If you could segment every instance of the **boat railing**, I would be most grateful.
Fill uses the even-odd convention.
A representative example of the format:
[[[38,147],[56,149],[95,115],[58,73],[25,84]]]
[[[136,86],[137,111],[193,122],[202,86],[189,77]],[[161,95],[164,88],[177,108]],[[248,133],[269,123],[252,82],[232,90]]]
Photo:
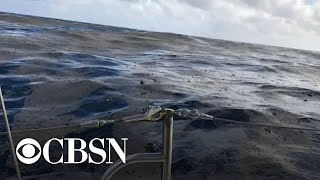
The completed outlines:
[[[102,176],[101,180],[108,180],[112,178],[119,170],[127,166],[132,164],[143,163],[162,163],[162,180],[170,180],[171,178],[172,151],[173,147],[173,120],[174,116],[184,119],[195,120],[210,120],[223,122],[233,124],[238,124],[244,126],[253,126],[274,128],[283,129],[301,130],[310,131],[320,131],[320,129],[305,128],[299,127],[289,126],[282,126],[265,124],[249,122],[239,121],[234,120],[215,117],[207,114],[201,113],[196,110],[181,109],[175,110],[167,108],[162,108],[159,106],[149,106],[145,114],[141,115],[131,116],[115,120],[94,120],[85,122],[75,126],[87,128],[95,128],[104,126],[104,125],[117,122],[130,123],[141,121],[163,121],[163,129],[162,152],[158,153],[145,153],[133,154],[126,157],[126,163],[124,163],[120,160],[117,161],[110,166],[109,167]],[[18,179],[21,180],[22,179],[17,158],[13,140],[11,135],[14,133],[30,131],[35,131],[52,129],[65,128],[66,126],[55,127],[29,130],[15,131],[11,131],[8,119],[5,105],[2,92],[0,86],[0,94],[1,108],[3,113],[3,117],[7,128],[7,132],[0,132],[0,136],[4,134],[8,136],[11,150],[13,155],[13,158]]]

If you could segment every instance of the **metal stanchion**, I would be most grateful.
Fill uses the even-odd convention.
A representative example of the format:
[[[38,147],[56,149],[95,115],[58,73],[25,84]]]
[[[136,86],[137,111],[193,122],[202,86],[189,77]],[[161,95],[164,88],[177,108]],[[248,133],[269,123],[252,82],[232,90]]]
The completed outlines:
[[[4,100],[1,87],[0,88],[0,96],[1,108],[3,113],[3,117],[6,125],[8,136],[9,141],[11,148],[11,150],[13,158],[16,171],[18,179],[21,180],[21,176],[19,167],[16,154],[14,145],[13,140],[9,123],[7,115],[6,108],[4,102]]]
[[[125,165],[121,160],[117,161],[109,167],[102,177],[101,180],[110,180],[115,173],[121,169],[131,164],[144,163],[163,163],[162,176],[162,180],[170,180],[171,178],[171,172],[172,152],[173,130],[173,110],[168,109],[165,113],[161,120],[163,121],[163,136],[162,149],[162,153],[147,153],[135,154],[127,156]]]
[[[163,130],[163,146],[162,144],[163,150],[163,156],[165,159],[165,161],[163,163],[162,176],[162,180],[170,180],[171,178],[171,172],[172,154],[173,135],[173,111],[169,110],[167,110],[167,111],[163,118],[164,125]]]

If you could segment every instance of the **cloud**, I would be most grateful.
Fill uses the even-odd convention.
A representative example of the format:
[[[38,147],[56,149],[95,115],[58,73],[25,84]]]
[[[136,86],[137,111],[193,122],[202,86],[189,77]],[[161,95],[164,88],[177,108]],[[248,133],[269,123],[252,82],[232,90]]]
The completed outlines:
[[[133,28],[155,31],[169,32],[223,39],[273,45],[316,50],[320,51],[320,1],[310,0],[228,0],[221,1],[207,0],[76,0],[45,0],[41,1],[21,0],[0,1],[0,11],[3,11],[66,19],[110,25]]]

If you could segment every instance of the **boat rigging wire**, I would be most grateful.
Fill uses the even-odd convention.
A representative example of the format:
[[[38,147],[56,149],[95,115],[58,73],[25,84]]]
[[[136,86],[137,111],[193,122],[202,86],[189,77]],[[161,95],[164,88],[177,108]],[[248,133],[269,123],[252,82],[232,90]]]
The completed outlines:
[[[162,119],[170,120],[168,122],[164,121],[164,126],[169,122],[171,122],[169,127],[170,131],[166,127],[164,130],[164,140],[168,140],[163,143],[165,144],[169,144],[167,151],[161,155],[161,163],[163,160],[163,166],[164,170],[162,175],[163,179],[170,179],[171,174],[172,138],[172,133],[173,115],[177,116],[182,119],[197,120],[209,120],[249,126],[275,128],[296,130],[313,131],[320,132],[320,129],[307,128],[284,126],[264,124],[258,123],[238,121],[230,119],[219,118],[203,113],[198,112],[196,109],[191,110],[187,109],[179,109],[175,110],[166,108],[162,108],[159,106],[148,106],[146,113],[143,115],[137,115],[125,117],[120,119],[106,120],[94,120],[88,121],[78,124],[43,128],[35,129],[27,129],[23,130],[11,131],[2,94],[1,87],[0,88],[0,95],[1,107],[3,112],[3,116],[6,123],[7,128],[7,132],[0,132],[0,136],[3,135],[8,135],[9,140],[12,152],[18,179],[21,180],[21,176],[15,151],[14,144],[12,138],[12,133],[20,133],[40,131],[67,128],[97,128],[102,127],[108,124],[117,123],[129,123],[143,121],[158,121]],[[159,158],[158,155],[140,154],[139,156],[135,155],[130,155],[131,163],[154,162]],[[110,179],[113,175],[115,173],[125,165],[123,165],[118,163],[106,171],[102,177],[102,179]],[[168,111],[170,115],[168,117]]]
[[[312,128],[295,127],[266,124],[249,122],[239,121],[211,116],[207,114],[201,113],[194,109],[195,110],[181,109],[177,109],[179,110],[174,110],[174,114],[179,117],[185,118],[193,120],[210,120],[220,122],[226,122],[226,123],[242,125],[246,126],[265,127],[281,129],[299,130],[304,131],[311,131],[320,132],[320,129]],[[134,116],[125,117],[121,119],[107,120],[93,120],[78,124],[70,125],[59,126],[34,129],[30,129],[11,131],[13,134],[17,133],[21,133],[39,131],[52,130],[56,129],[71,128],[96,128],[101,127],[107,124],[110,124],[118,122],[123,122],[128,123],[140,121],[147,121],[147,115],[136,115]],[[161,112],[162,108],[158,106],[149,106],[148,109],[154,109],[153,112],[146,112],[152,115]],[[157,118],[153,118],[152,121],[155,121],[161,118],[163,114],[159,114]],[[9,132],[0,132],[0,136],[7,135]]]

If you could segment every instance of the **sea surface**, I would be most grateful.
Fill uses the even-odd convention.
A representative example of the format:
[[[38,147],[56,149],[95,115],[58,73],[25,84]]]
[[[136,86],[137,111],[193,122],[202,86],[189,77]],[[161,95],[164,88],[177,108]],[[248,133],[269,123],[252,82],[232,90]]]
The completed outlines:
[[[0,82],[4,95],[12,130],[36,129],[48,127],[71,125],[95,119],[105,119],[141,113],[149,104],[176,109],[181,108],[196,109],[214,116],[239,121],[262,123],[273,125],[308,128],[320,128],[320,52],[309,51],[204,38],[167,33],[161,33],[35,17],[4,13],[0,13]],[[315,132],[258,127],[250,127],[217,122],[181,120],[176,117],[174,127],[173,179],[320,179],[320,132]],[[85,137],[89,134],[103,136],[106,132],[117,137],[130,137],[128,147],[131,152],[156,150],[161,146],[161,123],[140,123],[136,125],[115,125],[99,131],[84,131]],[[22,176],[34,177],[51,174],[52,180],[58,177],[67,179],[77,177],[99,179],[104,170],[87,165],[70,167],[64,166],[44,166],[39,163],[29,167],[22,165]],[[0,179],[13,178],[15,173],[6,138],[0,135]],[[123,171],[118,178],[151,179],[159,174],[158,166],[143,166]],[[3,121],[0,121],[0,131],[6,131]],[[61,137],[72,132],[57,132]],[[43,135],[37,134],[38,138],[45,136],[47,132]]]

